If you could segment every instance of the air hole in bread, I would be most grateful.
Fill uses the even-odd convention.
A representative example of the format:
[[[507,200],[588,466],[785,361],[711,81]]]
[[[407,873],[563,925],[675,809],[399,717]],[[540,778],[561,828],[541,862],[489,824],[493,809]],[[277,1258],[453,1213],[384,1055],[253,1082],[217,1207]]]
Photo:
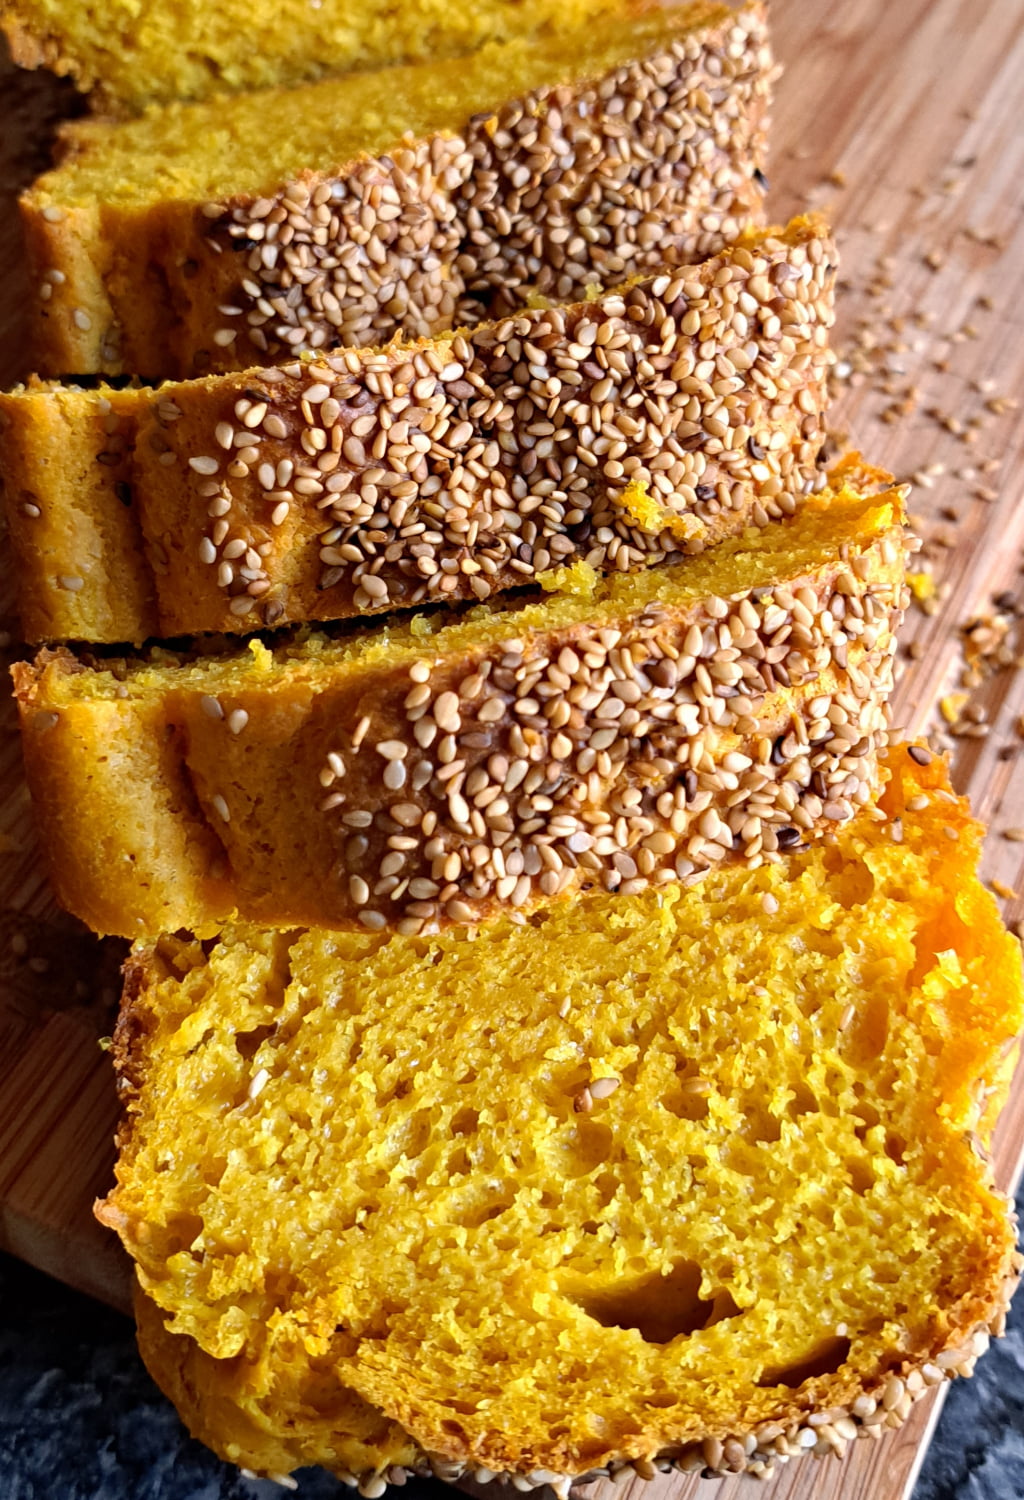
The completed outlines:
[[[697,1262],[685,1261],[678,1264],[665,1276],[655,1273],[633,1281],[580,1293],[570,1298],[586,1315],[603,1326],[637,1330],[646,1343],[665,1345],[677,1338],[710,1328],[721,1321],[740,1315],[740,1310],[727,1290],[718,1289],[707,1300],[700,1296],[702,1272]]]
[[[766,1370],[758,1382],[759,1387],[770,1387],[785,1386],[794,1390],[810,1379],[836,1373],[848,1358],[852,1343],[847,1337],[831,1337],[823,1340],[802,1359],[786,1366]]]
[[[251,1030],[237,1033],[235,1037],[235,1046],[240,1055],[247,1060],[251,1060],[263,1042],[271,1037],[277,1029],[276,1023],[269,1023],[255,1028]]]

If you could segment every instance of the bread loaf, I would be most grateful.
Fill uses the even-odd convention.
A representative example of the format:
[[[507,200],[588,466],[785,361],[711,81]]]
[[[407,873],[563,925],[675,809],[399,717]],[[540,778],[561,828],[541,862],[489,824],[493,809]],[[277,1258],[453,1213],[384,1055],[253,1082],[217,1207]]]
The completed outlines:
[[[149,636],[228,631],[490,596],[580,557],[596,569],[637,569],[791,513],[821,483],[836,255],[822,222],[805,217],[780,230],[751,234],[701,265],[644,277],[575,305],[543,307],[418,345],[356,350],[148,390],[35,385],[0,397],[0,461],[25,637],[140,643]]]
[[[1002,1319],[1018,1270],[1007,1200],[993,1189],[986,1149],[1024,1015],[1020,954],[977,876],[979,829],[924,749],[893,752],[884,800],[811,847],[759,868],[719,867],[689,892],[676,883],[630,895],[597,893],[534,914],[433,937],[230,929],[210,944],[172,936],[134,951],[115,1048],[126,1110],[116,1188],[101,1210],[137,1262],[143,1357],[194,1433],[228,1460],[264,1474],[321,1463],[375,1497],[398,1468],[523,1474],[522,1487],[609,1468],[768,1471],[801,1452],[840,1453],[862,1432],[897,1427],[924,1388],[971,1369]]]
[[[580,563],[551,580],[562,590],[544,603],[476,607],[454,619],[426,614],[333,638],[304,631],[269,650],[262,642],[195,659],[156,649],[143,659],[83,663],[63,649],[14,667],[28,779],[55,889],[64,904],[98,931],[135,936],[185,928],[206,935],[235,915],[269,925],[394,926],[408,932],[482,919],[509,904],[519,912],[590,883],[628,890],[695,873],[734,854],[756,863],[840,823],[873,794],[905,584],[901,492],[876,495],[851,466],[838,493],[807,500],[792,521],[726,541],[703,556],[634,575],[598,579]]]
[[[516,310],[538,298],[566,301],[665,263],[703,259],[761,217],[763,141],[771,72],[764,7],[758,0],[737,11],[698,0],[677,8],[621,8],[575,32],[485,48],[470,58],[358,75],[296,89],[167,107],[125,124],[86,119],[64,127],[62,162],[25,192],[22,205],[31,275],[38,289],[34,366],[47,375],[105,371],[164,378],[242,369],[311,349],[384,343],[398,333],[414,338]]]

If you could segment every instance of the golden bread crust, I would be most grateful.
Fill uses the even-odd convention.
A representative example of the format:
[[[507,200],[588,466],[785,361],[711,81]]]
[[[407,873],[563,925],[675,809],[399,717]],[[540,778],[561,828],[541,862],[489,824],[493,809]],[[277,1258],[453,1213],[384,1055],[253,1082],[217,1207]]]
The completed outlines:
[[[134,936],[184,928],[208,934],[234,914],[265,923],[419,930],[484,919],[510,902],[521,911],[594,882],[616,889],[692,876],[735,853],[756,863],[846,820],[875,790],[904,588],[905,546],[899,492],[876,496],[845,490],[806,502],[792,522],[720,544],[704,557],[554,595],[548,603],[473,613],[441,627],[433,616],[332,642],[316,636],[270,652],[262,646],[192,662],[159,652],[154,663],[113,663],[114,671],[88,670],[64,649],[14,668],[29,782],[52,878],[63,903],[97,930]]]
[[[111,170],[118,191],[75,190],[75,163],[104,161],[106,144],[152,131],[155,116],[117,128],[89,121],[64,129],[65,164],[38,181],[22,198],[28,256],[39,295],[34,339],[36,367],[45,374],[130,371],[151,378],[243,369],[311,349],[383,343],[397,335],[417,337],[516,311],[536,296],[563,301],[582,296],[588,284],[616,282],[664,263],[698,261],[764,218],[761,169],[772,71],[764,6],[754,3],[737,12],[700,3],[637,27],[629,18],[616,23],[643,55],[596,78],[577,79],[562,40],[552,54],[553,82],[512,100],[494,96],[468,121],[455,112],[445,126],[405,140],[401,118],[385,148],[326,151],[281,182],[240,181],[217,198],[187,189],[187,171],[151,202],[120,201],[122,168]],[[158,173],[163,155],[184,156],[191,142],[222,130],[222,114],[249,106],[221,100],[217,106],[171,107],[168,143],[153,148],[150,171]],[[346,84],[310,88],[307,113],[318,117],[344,107]],[[385,84],[356,79],[352,87],[385,90]],[[142,175],[146,152],[140,144],[135,172]],[[694,127],[683,139],[680,117]]]
[[[194,1430],[226,1458],[265,1473],[318,1461],[372,1488],[394,1466],[571,1477],[632,1462],[649,1478],[658,1466],[762,1473],[806,1449],[841,1452],[864,1429],[898,1426],[925,1388],[970,1370],[1001,1321],[1020,1268],[1006,1199],[993,1191],[985,1154],[985,1095],[1004,1092],[1002,1061],[1024,1018],[1019,951],[976,875],[980,830],[929,752],[905,745],[890,752],[885,797],[824,844],[753,872],[722,868],[693,892],[589,897],[546,913],[538,931],[499,922],[472,942],[230,930],[213,946],[172,938],[137,953],[117,1053],[127,1114],[117,1188],[101,1212],[137,1258],[144,1357]],[[203,1079],[210,1135],[185,1174],[172,1148],[171,1102]],[[742,983],[743,968],[700,970],[722,933],[765,982],[770,999]],[[679,1282],[681,1254],[704,1267],[694,1322]],[[588,988],[617,927],[628,968]],[[426,1111],[434,1124],[415,1148],[402,1122]],[[338,1248],[333,1271],[314,1266],[318,1232]],[[363,1204],[364,1174],[382,1173],[377,1215]],[[259,1203],[272,1190],[289,1206],[268,1229]],[[639,1295],[639,1265],[655,1266],[652,1303]],[[430,1233],[416,1231],[420,1194],[430,1202]],[[661,1051],[702,1088],[684,1091]],[[783,1309],[793,1300],[807,1324],[794,1333]],[[373,1452],[371,1408],[389,1423]],[[812,1274],[819,1237],[832,1277]],[[337,1033],[360,1038],[350,1067]],[[491,1181],[511,1152],[515,1182]],[[331,1151],[345,1152],[344,1182],[337,1182]],[[748,1077],[738,1060],[757,1055],[763,1066]]]
[[[363,615],[432,603],[483,600],[580,558],[598,571],[634,569],[703,550],[724,537],[784,517],[821,485],[836,253],[828,228],[814,216],[744,240],[696,268],[644,277],[583,304],[532,310],[461,334],[383,350],[352,350],[308,362],[148,389],[86,391],[35,384],[0,398],[0,458],[26,637],[115,642]]]

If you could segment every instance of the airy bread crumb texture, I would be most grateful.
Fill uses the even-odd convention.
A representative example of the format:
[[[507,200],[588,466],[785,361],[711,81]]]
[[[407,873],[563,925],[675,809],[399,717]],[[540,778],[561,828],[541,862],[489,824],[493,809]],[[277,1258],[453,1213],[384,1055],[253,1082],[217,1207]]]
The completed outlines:
[[[632,1461],[650,1478],[656,1456],[685,1468],[769,1469],[809,1448],[841,1451],[862,1428],[897,1426],[925,1386],[969,1370],[1003,1313],[1016,1270],[1007,1201],[993,1189],[985,1149],[1024,1014],[1019,953],[976,875],[980,829],[926,750],[903,746],[890,753],[886,796],[829,839],[772,866],[712,870],[700,886],[592,896],[478,930],[425,937],[229,929],[211,943],[170,936],[133,953],[116,1051],[127,1114],[115,1189],[100,1211],[137,1261],[144,1356],[195,1432],[227,1459],[266,1474],[319,1462],[379,1494],[394,1465],[530,1473],[534,1482]]]

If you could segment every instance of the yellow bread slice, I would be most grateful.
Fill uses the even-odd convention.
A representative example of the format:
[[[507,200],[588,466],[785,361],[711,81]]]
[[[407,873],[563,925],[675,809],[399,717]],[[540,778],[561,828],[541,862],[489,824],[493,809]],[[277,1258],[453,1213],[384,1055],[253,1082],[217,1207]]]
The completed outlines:
[[[776,231],[754,232],[699,266],[645,276],[574,305],[539,308],[415,345],[358,350],[150,389],[33,384],[0,397],[0,465],[25,638],[141,643],[145,638],[336,618],[441,601],[482,600],[581,557],[591,568],[627,570],[698,551],[732,533],[790,514],[805,495],[821,485],[836,253],[823,221],[809,216]]]
[[[469,53],[486,42],[553,31],[570,31],[618,8],[604,0],[479,0],[471,4],[442,0],[398,0],[384,8],[370,0],[322,0],[314,7],[305,0],[222,0],[215,8],[193,0],[104,0],[2,0],[0,27],[7,35],[14,60],[26,67],[47,66],[89,92],[105,114],[133,114],[156,102],[205,98],[418,59],[433,60]]]
[[[310,349],[382,343],[400,332],[413,338],[515,310],[537,296],[570,300],[590,284],[618,281],[669,260],[700,260],[762,217],[763,149],[772,67],[761,0],[739,9],[694,0],[679,7],[622,6],[574,31],[488,46],[468,58],[366,73],[297,88],[162,108],[123,125],[94,119],[70,123],[62,132],[63,159],[24,194],[22,208],[35,301],[35,366],[46,375],[125,371],[153,379],[243,368]]]
[[[40,836],[60,900],[95,929],[136,937],[184,928],[206,935],[234,915],[270,926],[312,925],[429,930],[437,924],[476,922],[509,905],[523,911],[588,884],[628,890],[694,873],[732,855],[757,862],[845,820],[875,791],[906,572],[901,492],[872,493],[879,476],[848,463],[829,494],[808,499],[792,520],[725,541],[702,556],[639,573],[599,578],[579,563],[547,581],[559,589],[548,600],[397,619],[332,637],[311,632],[203,656],[155,648],[147,657],[83,662],[63,649],[14,666],[26,765]]]
[[[1020,954],[977,876],[980,829],[926,750],[901,746],[890,754],[886,795],[827,840],[760,869],[716,868],[697,886],[587,896],[516,921],[427,938],[230,928],[209,944],[172,936],[133,952],[115,1049],[126,1110],[115,1189],[99,1211],[136,1260],[142,1354],[194,1433],[226,1459],[265,1474],[322,1463],[375,1495],[399,1465],[454,1475],[479,1468],[548,1479],[665,1458],[684,1470],[745,1468],[764,1476],[782,1456],[843,1450],[862,1429],[897,1427],[924,1388],[970,1370],[1001,1321],[1018,1269],[1008,1201],[994,1190],[985,1149],[1024,1015]]]

